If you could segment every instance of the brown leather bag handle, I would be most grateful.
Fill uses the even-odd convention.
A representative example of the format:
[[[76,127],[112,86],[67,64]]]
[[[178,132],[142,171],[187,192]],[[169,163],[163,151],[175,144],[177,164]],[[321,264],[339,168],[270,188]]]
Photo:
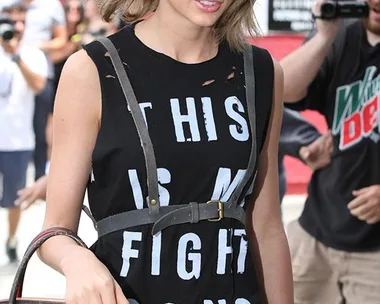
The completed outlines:
[[[37,249],[46,241],[52,237],[57,236],[67,236],[73,240],[79,245],[83,247],[87,248],[86,244],[72,231],[61,227],[53,227],[45,230],[38,234],[33,240],[28,247],[24,255],[16,272],[10,294],[9,300],[9,304],[16,304],[17,298],[22,298],[22,292],[24,279],[27,266],[31,258]]]

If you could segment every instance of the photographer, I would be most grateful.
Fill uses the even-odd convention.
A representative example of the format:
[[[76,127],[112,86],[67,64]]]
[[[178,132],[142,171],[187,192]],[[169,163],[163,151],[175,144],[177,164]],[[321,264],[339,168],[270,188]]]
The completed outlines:
[[[285,79],[285,100],[297,104],[297,108],[317,110],[324,116],[333,136],[333,149],[330,165],[313,173],[304,210],[299,220],[290,224],[288,228],[289,243],[291,248],[295,289],[295,303],[362,303],[371,304],[380,303],[380,168],[379,100],[380,86],[379,80],[380,56],[380,1],[369,0],[369,16],[362,19],[357,19],[347,24],[342,24],[338,14],[329,20],[323,18],[321,6],[326,9],[325,1],[317,0],[312,12],[316,17],[316,33],[304,45],[282,60]],[[365,5],[360,0],[356,3],[351,1],[352,7]]]
[[[0,172],[2,176],[2,184],[3,194],[0,200],[0,207],[9,209],[8,215],[9,227],[9,235],[6,246],[6,252],[11,263],[17,260],[16,248],[17,242],[15,236],[20,217],[20,210],[14,203],[17,197],[17,191],[25,187],[27,169],[34,147],[33,121],[34,103],[35,94],[41,92],[45,86],[48,70],[47,60],[42,51],[35,48],[25,46],[20,43],[25,27],[26,8],[21,3],[10,7],[3,11],[4,15],[0,22],[0,135]]]

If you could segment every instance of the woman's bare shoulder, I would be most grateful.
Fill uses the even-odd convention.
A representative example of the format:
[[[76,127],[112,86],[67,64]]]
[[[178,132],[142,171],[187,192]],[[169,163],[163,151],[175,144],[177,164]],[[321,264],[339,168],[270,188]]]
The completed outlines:
[[[86,114],[100,116],[101,108],[101,89],[97,69],[94,63],[84,50],[80,50],[69,57],[64,66],[59,83],[56,98],[56,108],[60,113],[65,108],[64,112],[70,109],[73,110],[80,111],[82,115]]]
[[[88,76],[91,78],[87,80],[97,79],[97,69],[92,59],[90,58],[85,50],[79,50],[70,56],[67,60],[63,68],[62,77],[70,76],[75,79],[82,79],[86,80]]]

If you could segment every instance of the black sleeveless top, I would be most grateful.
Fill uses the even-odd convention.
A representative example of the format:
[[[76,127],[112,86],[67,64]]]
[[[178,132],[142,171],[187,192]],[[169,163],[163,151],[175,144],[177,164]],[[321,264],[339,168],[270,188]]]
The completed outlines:
[[[178,62],[145,46],[135,35],[133,26],[128,26],[110,37],[117,49],[124,64],[149,130],[155,152],[157,163],[161,206],[193,202],[204,203],[212,199],[226,201],[243,177],[248,163],[251,141],[245,96],[244,66],[242,54],[231,51],[226,43],[221,43],[218,53],[213,59],[199,64],[186,64]],[[92,247],[95,254],[108,268],[122,288],[130,303],[259,303],[258,288],[251,255],[243,225],[236,220],[224,219],[218,222],[202,221],[196,224],[183,224],[169,227],[152,238],[150,224],[116,232],[100,238]],[[98,69],[102,93],[102,114],[101,125],[93,155],[93,173],[88,185],[88,195],[91,211],[97,221],[114,214],[136,209],[146,208],[147,180],[144,157],[136,129],[114,70],[103,46],[95,40],[84,48]],[[267,51],[252,46],[254,54],[256,79],[257,142],[259,153],[263,145],[272,105],[274,71],[272,59]]]

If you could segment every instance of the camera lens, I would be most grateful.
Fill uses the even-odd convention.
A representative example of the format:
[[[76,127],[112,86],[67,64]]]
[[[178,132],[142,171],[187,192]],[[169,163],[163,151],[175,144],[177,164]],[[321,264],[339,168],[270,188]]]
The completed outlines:
[[[0,35],[4,41],[8,41],[12,39],[13,38],[15,33],[14,30],[13,26],[9,24],[0,24]]]
[[[322,18],[328,19],[330,18],[334,18],[336,15],[336,3],[332,2],[326,2],[321,5],[321,14]]]

